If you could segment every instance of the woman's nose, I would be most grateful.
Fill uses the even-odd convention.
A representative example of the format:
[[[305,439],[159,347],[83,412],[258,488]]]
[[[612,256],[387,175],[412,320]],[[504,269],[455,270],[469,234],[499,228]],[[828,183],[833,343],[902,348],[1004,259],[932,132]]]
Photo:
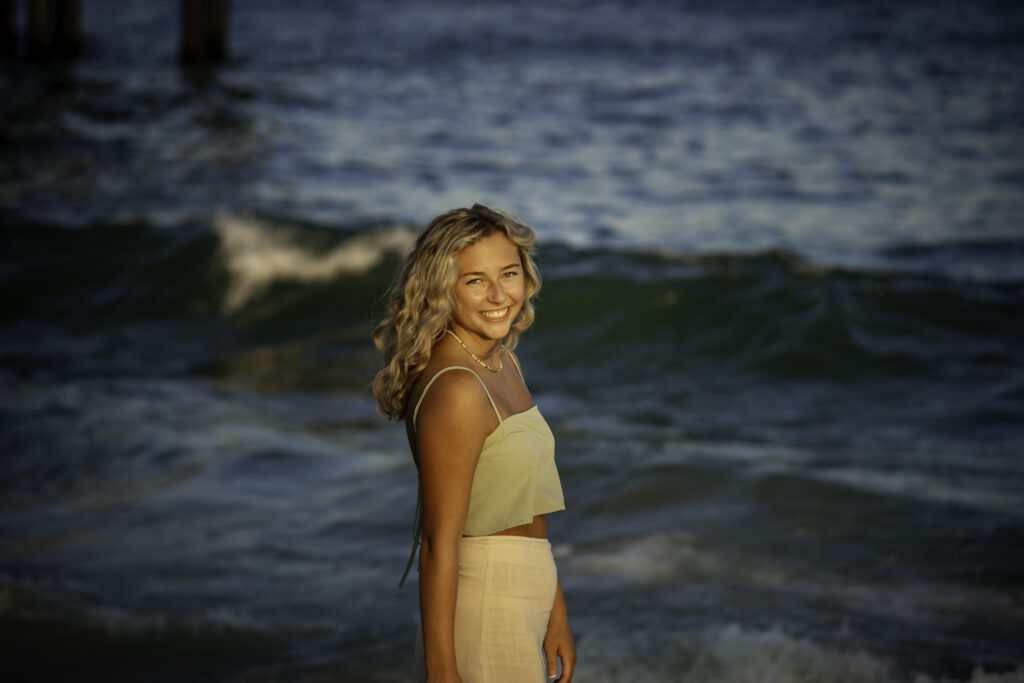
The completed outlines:
[[[506,298],[506,294],[500,281],[494,281],[488,289],[488,300],[493,303],[502,303]]]

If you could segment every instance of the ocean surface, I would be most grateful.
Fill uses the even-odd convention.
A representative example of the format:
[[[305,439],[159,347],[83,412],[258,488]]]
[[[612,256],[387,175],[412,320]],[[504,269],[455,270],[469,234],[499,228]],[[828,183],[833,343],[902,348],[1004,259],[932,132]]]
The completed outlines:
[[[84,1],[84,55],[72,62],[0,61],[0,650],[4,681],[411,681],[418,584],[396,588],[410,543],[416,478],[402,428],[378,418],[368,385],[378,361],[369,339],[397,264],[420,228],[440,211],[479,202],[508,210],[537,230],[543,283],[536,326],[519,345],[527,381],[553,430],[568,508],[548,520],[580,655],[578,682],[1007,683],[1024,681],[1024,5],[1015,2],[573,1],[232,2],[229,62],[210,69],[177,66],[177,3]]]

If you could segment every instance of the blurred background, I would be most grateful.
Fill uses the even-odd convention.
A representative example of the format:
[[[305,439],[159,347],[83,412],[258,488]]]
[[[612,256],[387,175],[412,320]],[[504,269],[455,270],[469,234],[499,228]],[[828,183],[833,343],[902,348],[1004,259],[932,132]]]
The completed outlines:
[[[0,641],[5,681],[411,681],[417,582],[396,588],[411,541],[416,479],[402,428],[379,419],[368,385],[378,362],[369,338],[397,263],[419,229],[438,213],[477,202],[508,210],[537,230],[543,278],[536,326],[519,345],[527,380],[555,433],[568,510],[550,517],[551,535],[577,636],[580,681],[1006,682],[1024,679],[1024,6],[1016,2],[521,0],[231,2],[225,62],[187,67],[179,64],[180,3],[81,0],[81,54],[70,60],[0,60]]]

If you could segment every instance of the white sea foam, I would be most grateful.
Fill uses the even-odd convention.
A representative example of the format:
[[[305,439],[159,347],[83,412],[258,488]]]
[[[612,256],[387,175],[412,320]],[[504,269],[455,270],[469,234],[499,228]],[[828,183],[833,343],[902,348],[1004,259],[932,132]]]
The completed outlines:
[[[901,472],[870,470],[865,468],[832,468],[816,470],[813,474],[816,478],[839,483],[858,489],[933,502],[948,503],[970,507],[1024,514],[1024,488],[1012,481],[962,477],[956,480],[943,478],[919,472]]]
[[[287,227],[249,217],[221,214],[215,219],[214,226],[220,238],[226,265],[231,277],[230,285],[222,305],[225,313],[234,313],[276,281],[288,281],[308,283],[328,281],[340,275],[365,273],[378,264],[389,253],[404,253],[410,249],[415,239],[413,230],[399,227],[356,235],[322,253],[317,253],[308,248],[295,243]]]
[[[740,441],[703,441],[688,439],[667,442],[665,447],[653,453],[645,452],[645,463],[675,465],[681,463],[730,462],[742,464],[748,474],[758,476],[767,474],[786,473],[834,483],[866,492],[939,503],[959,505],[985,510],[1024,514],[1024,487],[1013,477],[949,476],[917,471],[886,469],[872,469],[866,466],[823,466],[818,462],[819,454],[814,450],[788,444],[747,443]],[[621,419],[617,422],[610,420],[593,420],[594,424],[604,422],[606,433],[616,428],[620,434],[632,427]],[[599,428],[588,424],[587,428],[594,432]]]
[[[1024,667],[1020,667],[1014,670],[1000,673],[996,672],[988,672],[984,668],[979,666],[972,671],[971,677],[963,683],[1024,683]],[[941,677],[937,679],[923,674],[919,674],[913,679],[913,683],[959,683],[956,679],[945,677]]]
[[[838,650],[804,639],[792,637],[777,628],[765,631],[746,630],[734,624],[692,633],[670,633],[623,638],[618,634],[602,633],[582,638],[578,644],[581,655],[577,678],[594,683],[616,683],[628,681],[707,683],[822,683],[889,683],[890,663],[864,652]]]
[[[903,679],[894,675],[892,663],[886,659],[859,649],[827,645],[791,635],[776,627],[768,630],[746,629],[734,623],[695,632],[675,632],[626,636],[599,627],[581,638],[577,644],[580,658],[575,678],[592,683],[618,683],[628,681],[706,683],[892,683]],[[911,680],[916,683],[1024,683],[1024,668],[1002,673],[990,673],[979,665],[967,680],[943,676],[937,679],[918,672]]]
[[[236,630],[253,631],[268,631],[270,627],[266,622],[246,613],[222,607],[203,612],[197,612],[176,616],[162,613],[150,614],[134,614],[118,608],[110,607],[96,607],[87,614],[87,621],[103,627],[108,634],[117,635],[144,633],[159,633],[174,629],[178,629],[195,634],[204,633],[217,633]]]
[[[698,547],[696,539],[683,532],[674,532],[667,534],[656,534],[592,552],[566,552],[566,562],[572,566],[572,573],[596,578],[612,576],[619,580],[657,583],[716,574],[724,569],[721,558],[715,554]]]
[[[730,462],[742,464],[748,474],[755,476],[783,473],[840,484],[846,487],[871,493],[1015,514],[1024,514],[1024,486],[1014,477],[946,475],[918,471],[887,469],[873,469],[867,466],[822,466],[817,460],[820,456],[816,451],[788,444],[769,444],[720,441],[679,440],[669,441],[658,452],[645,451],[644,460],[648,465],[659,464]],[[627,434],[633,426],[620,418],[591,419],[582,427],[592,432],[616,435]],[[654,429],[646,428],[650,434]]]
[[[112,635],[144,633],[159,633],[174,629],[197,633],[217,633],[230,630],[269,631],[271,626],[264,620],[237,609],[218,607],[175,615],[164,612],[141,613],[110,605],[93,605],[80,612],[74,611],[73,605],[54,602],[31,590],[9,582],[7,576],[0,576],[0,616],[27,622],[38,621],[63,621],[99,628]]]
[[[782,593],[807,601],[836,601],[853,613],[896,619],[915,623],[922,619],[941,619],[953,614],[977,611],[1015,621],[1024,619],[1024,610],[1012,594],[993,587],[986,588],[927,581],[880,583],[867,582],[858,577],[787,564],[768,557],[720,551],[699,537],[680,531],[674,531],[636,538],[590,550],[559,546],[559,564],[578,580],[603,582],[607,580],[652,588],[689,582],[712,582],[706,586],[737,586],[769,593]]]

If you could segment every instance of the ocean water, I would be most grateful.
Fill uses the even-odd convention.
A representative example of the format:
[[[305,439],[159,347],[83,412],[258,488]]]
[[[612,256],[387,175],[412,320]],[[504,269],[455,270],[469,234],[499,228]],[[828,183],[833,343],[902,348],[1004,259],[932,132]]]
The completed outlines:
[[[177,67],[175,4],[82,2],[86,52],[75,62],[0,61],[0,644],[6,680],[411,681],[417,581],[396,588],[410,544],[416,478],[402,429],[377,417],[368,385],[378,363],[369,339],[397,264],[421,227],[438,212],[479,201],[510,210],[537,230],[543,283],[536,325],[518,349],[535,398],[554,430],[568,509],[548,520],[580,654],[578,681],[1009,683],[1024,680],[1024,84],[1024,11],[1015,3],[596,2],[233,2],[229,62],[215,70]]]

